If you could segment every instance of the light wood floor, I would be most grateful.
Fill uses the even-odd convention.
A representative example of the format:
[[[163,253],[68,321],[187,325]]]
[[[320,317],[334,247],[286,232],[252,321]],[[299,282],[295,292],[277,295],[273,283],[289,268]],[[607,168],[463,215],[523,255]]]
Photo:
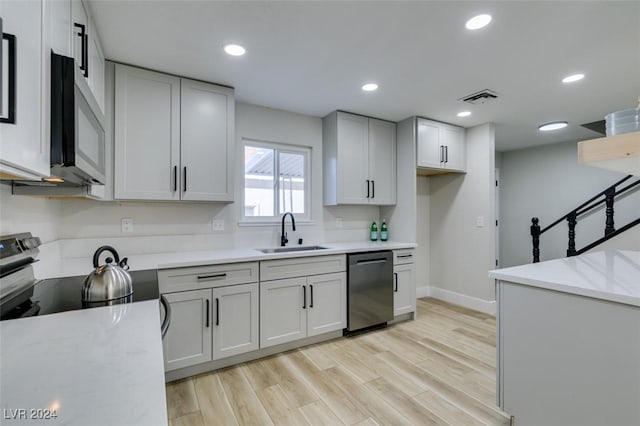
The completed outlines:
[[[509,418],[495,408],[495,317],[428,298],[418,300],[418,320],[405,322],[354,337],[338,339],[194,377],[167,385],[168,414],[171,426],[200,425],[439,425],[509,424]]]

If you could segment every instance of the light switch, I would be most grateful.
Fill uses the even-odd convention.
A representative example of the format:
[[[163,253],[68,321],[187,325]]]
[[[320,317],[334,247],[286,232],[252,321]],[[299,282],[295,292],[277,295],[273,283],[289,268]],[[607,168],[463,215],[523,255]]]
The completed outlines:
[[[476,221],[476,226],[479,227],[484,227],[485,223],[484,222],[484,216],[477,216]]]

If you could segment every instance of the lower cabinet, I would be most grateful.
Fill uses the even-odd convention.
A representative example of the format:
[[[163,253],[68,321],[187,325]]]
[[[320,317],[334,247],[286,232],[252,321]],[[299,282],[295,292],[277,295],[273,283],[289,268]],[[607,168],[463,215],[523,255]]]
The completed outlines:
[[[164,294],[171,307],[171,324],[163,342],[165,363],[165,371],[169,371],[239,354],[258,349],[258,283],[246,284]]]
[[[333,273],[283,279],[260,282],[260,347],[263,348],[346,328],[346,272]]]
[[[414,250],[396,250],[394,253],[394,316],[415,312],[416,310],[416,282],[414,259]]]

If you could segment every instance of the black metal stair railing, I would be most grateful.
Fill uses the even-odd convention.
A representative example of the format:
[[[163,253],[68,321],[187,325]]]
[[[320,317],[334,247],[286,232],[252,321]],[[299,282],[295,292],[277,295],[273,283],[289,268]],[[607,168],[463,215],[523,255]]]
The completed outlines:
[[[540,261],[540,249],[539,244],[541,235],[562,222],[566,221],[568,228],[568,237],[567,256],[575,256],[583,253],[639,224],[640,224],[640,217],[617,229],[615,228],[614,213],[614,203],[617,198],[631,190],[635,190],[640,189],[640,178],[619,189],[615,189],[634,177],[633,175],[628,175],[583,203],[565,215],[561,217],[546,227],[541,229],[538,218],[533,216],[530,231],[532,239],[533,251],[533,262],[536,263]],[[602,205],[605,204],[605,221],[604,236],[580,249],[576,249],[576,227],[581,216]]]

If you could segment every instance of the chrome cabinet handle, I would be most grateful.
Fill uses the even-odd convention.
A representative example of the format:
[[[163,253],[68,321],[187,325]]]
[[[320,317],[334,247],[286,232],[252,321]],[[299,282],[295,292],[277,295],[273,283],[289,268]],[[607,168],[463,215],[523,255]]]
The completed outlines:
[[[170,304],[167,300],[164,295],[160,295],[160,301],[165,310],[165,317],[161,326],[161,333],[163,339],[166,335],[170,325],[171,319],[171,308]]]

